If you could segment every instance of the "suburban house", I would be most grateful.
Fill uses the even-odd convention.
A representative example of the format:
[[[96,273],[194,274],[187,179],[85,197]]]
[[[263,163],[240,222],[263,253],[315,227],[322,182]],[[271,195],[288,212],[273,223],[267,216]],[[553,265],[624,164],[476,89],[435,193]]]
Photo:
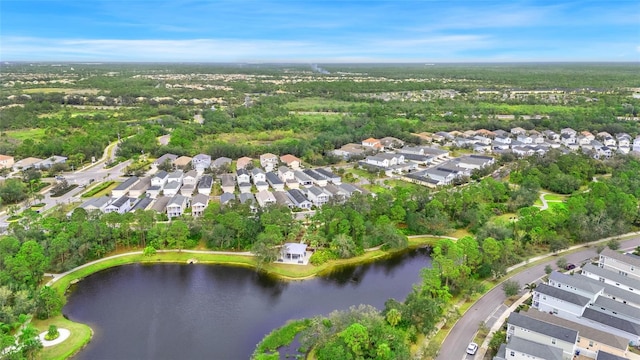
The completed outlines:
[[[312,205],[312,204],[299,189],[291,189],[287,191],[287,193],[294,206],[301,209],[306,210],[307,210],[311,209]]]
[[[304,173],[311,178],[314,184],[322,187],[327,185],[328,181],[328,179],[317,171],[310,169],[307,169],[303,170],[303,174]]]
[[[151,186],[157,186],[161,188],[165,185],[168,179],[168,175],[169,175],[166,171],[162,170],[156,173],[151,179]]]
[[[181,182],[175,181],[171,181],[167,183],[163,189],[163,194],[166,196],[170,197],[176,195],[179,191],[181,187]]]
[[[325,185],[324,190],[329,193],[331,198],[335,199],[338,202],[342,202],[346,200],[349,196],[350,194],[346,191],[340,187],[331,183],[326,186]]]
[[[276,200],[277,204],[289,207],[291,209],[295,208],[295,205],[288,195],[288,193],[284,191],[275,191],[273,194]]]
[[[236,199],[235,193],[225,192],[220,196],[220,203],[221,205],[225,205],[229,203],[231,201],[235,201]]]
[[[266,182],[266,173],[260,168],[256,167],[251,170],[251,176],[253,183],[257,185],[258,182]]]
[[[311,187],[313,184],[313,179],[303,172],[301,171],[294,171],[294,174],[295,178],[300,186],[307,187]]]
[[[197,185],[198,174],[196,170],[191,170],[184,174],[184,176],[182,181],[184,185],[192,185],[195,187],[196,183]]]
[[[202,173],[205,169],[208,169],[211,165],[211,156],[206,154],[197,154],[191,159],[192,166],[198,173]]]
[[[236,184],[234,176],[231,174],[222,174],[220,177],[222,191],[225,193],[234,193]]]
[[[276,203],[276,199],[273,193],[267,190],[263,190],[258,192],[255,196],[256,199],[260,207],[265,207],[271,204],[275,204]]]
[[[265,174],[265,177],[268,184],[276,191],[280,191],[284,190],[284,182],[280,179],[276,173],[270,172]]]
[[[578,338],[578,331],[549,323],[536,319],[527,316],[516,312],[512,312],[507,320],[507,343],[512,336],[518,337],[541,344],[554,347],[561,348],[563,352],[563,358],[569,360],[573,359],[576,351],[576,342]]]
[[[314,171],[323,176],[330,182],[337,185],[341,183],[341,177],[337,175],[330,171],[323,168],[316,168],[318,169],[314,169]]]
[[[563,356],[563,352],[561,348],[554,347],[537,343],[532,341],[513,336],[509,340],[505,346],[500,348],[496,357],[497,359],[514,360],[566,360]]]
[[[428,177],[438,182],[437,185],[448,185],[452,183],[454,179],[460,176],[460,172],[440,167],[437,168],[431,168],[420,172],[420,176],[421,175]]]
[[[459,158],[458,157],[457,166],[466,169],[481,169],[490,166],[495,163],[495,159],[491,157],[487,156],[475,155],[469,155],[467,156],[463,156]]]
[[[312,202],[316,207],[320,207],[328,202],[330,198],[329,194],[321,188],[317,186],[313,186],[307,189],[306,188],[306,193],[308,200]]]
[[[598,351],[604,351],[613,355],[626,357],[628,349],[628,342],[625,338],[575,322],[568,320],[543,312],[530,309],[529,311],[519,313],[528,317],[566,328],[575,330],[579,333],[576,342],[576,352],[580,352],[581,355],[592,358],[596,358]]]
[[[373,138],[369,138],[362,141],[361,144],[363,147],[373,149],[377,151],[380,151],[384,150],[384,146],[381,144],[380,140]]]
[[[147,196],[148,196],[154,199],[157,198],[162,190],[162,187],[158,186],[153,186],[152,184],[146,191]]]
[[[640,281],[640,257],[632,254],[623,254],[608,248],[605,248],[599,255],[599,263],[600,267],[610,271],[617,272],[622,275],[630,277]]]
[[[278,169],[278,176],[283,182],[287,182],[287,180],[293,180],[295,179],[295,175],[293,170],[289,168],[284,166],[280,166]]]
[[[131,209],[130,212],[134,212],[138,210],[146,210],[153,201],[153,199],[149,197],[143,197],[137,201]]]
[[[359,157],[364,156],[366,152],[365,148],[362,145],[350,143],[344,145],[338,149],[332,150],[332,154],[345,160],[351,159],[355,157]]]
[[[241,193],[239,196],[239,200],[241,204],[248,204],[250,207],[252,211],[256,211],[257,209],[255,205],[256,201],[255,196],[251,193]]]
[[[67,157],[59,156],[55,155],[51,157],[50,157],[39,162],[33,164],[33,167],[37,169],[48,169],[54,165],[57,164],[61,164],[66,163],[67,159]]]
[[[192,158],[187,156],[181,156],[174,160],[173,164],[175,168],[186,170],[192,160]]]
[[[216,169],[220,169],[224,167],[230,167],[233,160],[227,157],[220,157],[212,161],[211,166],[211,167]]]
[[[92,198],[86,201],[78,207],[90,212],[95,211],[105,212],[105,208],[112,202],[112,198],[106,195],[101,197],[96,198]]]
[[[178,158],[178,155],[168,153],[161,156],[155,160],[152,164],[153,167],[156,168],[166,162],[173,166],[173,162]]]
[[[236,163],[236,169],[246,169],[249,164],[252,164],[253,159],[249,157],[242,157],[238,159]]]
[[[116,212],[120,214],[123,214],[127,212],[131,209],[131,203],[129,197],[125,196],[121,196],[112,202],[104,208],[104,212],[107,213]]]
[[[179,192],[181,195],[189,197],[189,198],[194,194],[196,185],[192,184],[185,184],[181,186]]]
[[[384,137],[379,140],[381,145],[385,148],[390,149],[397,149],[405,145],[405,142],[401,140],[394,137]]]
[[[213,177],[210,175],[203,175],[198,182],[197,187],[198,193],[203,194],[208,196],[210,195],[213,183]]]
[[[307,245],[299,243],[285,243],[281,249],[281,255],[282,259],[293,260],[298,260],[299,263],[304,263],[304,259],[307,257],[306,253]]]
[[[22,170],[26,170],[31,168],[35,166],[33,165],[39,163],[44,160],[38,158],[32,157],[28,157],[26,158],[25,158],[15,162],[13,166],[13,170],[16,171]]]
[[[544,311],[555,314],[561,317],[569,319],[580,317],[588,306],[589,302],[593,300],[593,298],[586,297],[569,291],[564,290],[545,284],[539,284],[533,292],[533,302],[531,306],[541,311]]]
[[[133,176],[121,183],[112,190],[112,197],[116,198],[121,197],[127,194],[132,186],[136,184],[139,180],[139,178],[135,176]]]
[[[527,131],[523,128],[519,127],[513,127],[515,128],[511,128],[510,132],[511,134],[516,136],[521,135],[525,135]]]
[[[141,197],[145,194],[147,189],[151,186],[151,178],[149,177],[146,177],[142,178],[134,185],[129,189],[129,196],[135,198]]]
[[[287,154],[280,157],[280,161],[285,164],[289,167],[295,170],[299,169],[302,163],[302,161],[298,158],[293,155],[289,154]]]
[[[566,134],[572,137],[574,137],[577,135],[577,131],[571,128],[564,128],[560,130],[560,135]]]
[[[241,194],[251,193],[252,186],[250,182],[243,182],[238,184],[238,188]]]
[[[261,168],[262,166],[265,170],[265,171],[269,172],[276,168],[278,164],[278,160],[279,160],[277,156],[271,153],[266,153],[261,155],[260,156],[260,160]]]
[[[0,155],[0,169],[8,168],[12,168],[15,162],[14,163],[14,158],[13,156],[5,155]]]
[[[236,180],[238,184],[245,183],[250,183],[251,179],[250,172],[243,168],[241,168],[236,170]]]
[[[209,196],[202,194],[198,194],[193,197],[193,199],[191,205],[192,212],[192,216],[197,217],[202,216],[209,202]]]
[[[181,216],[184,212],[188,205],[188,198],[182,195],[177,194],[171,197],[166,206],[167,215],[169,219]]]
[[[151,210],[155,211],[158,213],[166,213],[166,207],[170,199],[172,198],[164,196],[160,196],[155,200],[151,206]]]
[[[183,170],[177,170],[168,174],[167,181],[167,183],[176,182],[180,184],[182,184],[184,176],[184,174]]]

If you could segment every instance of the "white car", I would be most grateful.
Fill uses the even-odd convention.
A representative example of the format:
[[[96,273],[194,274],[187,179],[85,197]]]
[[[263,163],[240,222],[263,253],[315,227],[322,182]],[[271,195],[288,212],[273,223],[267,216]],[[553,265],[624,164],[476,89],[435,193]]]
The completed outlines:
[[[477,351],[478,347],[479,346],[475,343],[473,342],[469,344],[466,351],[468,355],[475,355]]]

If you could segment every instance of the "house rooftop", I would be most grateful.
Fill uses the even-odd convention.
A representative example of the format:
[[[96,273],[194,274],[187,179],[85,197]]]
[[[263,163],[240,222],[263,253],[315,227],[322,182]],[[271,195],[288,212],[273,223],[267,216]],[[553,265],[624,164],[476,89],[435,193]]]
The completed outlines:
[[[266,173],[266,179],[270,184],[275,185],[279,185],[284,184],[282,180],[274,173],[272,172],[268,172],[270,173]]]
[[[516,336],[512,336],[506,347],[507,351],[512,350],[526,354],[540,359],[551,360],[563,360],[563,350],[560,348],[545,345],[535,342],[524,339]]]
[[[586,297],[564,290],[553,287],[546,284],[539,284],[534,291],[547,295],[554,298],[559,299],[584,307],[589,303],[590,299]]]
[[[595,360],[628,360],[628,358],[624,357],[622,357],[599,350],[597,353]]]
[[[592,264],[586,264],[582,269],[587,272],[592,273],[601,277],[608,279],[617,283],[623,284],[629,287],[636,289],[640,289],[640,280],[626,276],[610,270],[608,270]]]
[[[549,276],[550,280],[558,282],[574,288],[580,289],[595,295],[604,289],[605,284],[602,282],[597,282],[585,281],[586,276],[578,275],[570,275],[557,271],[553,271]]]
[[[640,320],[640,308],[635,307],[606,297],[600,296],[594,301],[594,307],[598,307],[607,309],[608,311],[612,311],[618,314],[627,316],[636,319]]]
[[[336,175],[330,171],[323,168],[316,168],[318,169],[314,169],[314,171],[328,179],[337,178],[339,178],[340,177]]]
[[[539,320],[513,311],[508,318],[508,323],[528,330],[534,332],[555,338],[566,342],[575,343],[579,333],[575,330]]]
[[[159,170],[154,176],[154,178],[165,179],[169,176],[168,172],[163,170]]]
[[[232,200],[236,200],[236,198],[235,194],[231,193],[222,193],[224,194],[220,195],[220,202],[221,204],[225,204]]]
[[[209,201],[209,196],[202,194],[198,194],[194,196],[192,200],[192,204],[198,204],[198,203],[207,205]]]
[[[187,197],[184,196],[180,194],[176,194],[168,201],[167,206],[178,205],[182,205],[187,202]]]
[[[308,200],[300,190],[296,189],[289,189],[288,192],[291,198],[298,204],[302,203]]]
[[[582,317],[626,332],[635,336],[640,336],[640,324],[639,324],[611,315],[589,308],[587,308],[583,313]]]
[[[146,210],[153,200],[154,199],[147,197],[145,197],[141,199],[132,207],[131,212],[135,212],[137,210]]]
[[[114,188],[113,190],[118,191],[123,191],[128,189],[132,186],[137,182],[138,182],[139,178],[135,176],[132,176]]]
[[[541,311],[530,309],[528,311],[519,313],[529,317],[578,331],[580,337],[586,338],[590,340],[594,340],[620,350],[626,350],[628,346],[628,341],[626,338],[614,335],[609,332],[604,331],[585,325],[575,322]]]
[[[214,178],[210,175],[203,175],[198,182],[197,187],[200,189],[207,189],[212,187],[213,179]]]
[[[632,254],[623,254],[619,252],[612,250],[606,247],[600,254],[601,258],[603,256],[608,257],[633,266],[640,267],[640,257]],[[606,266],[606,259],[605,264]]]
[[[189,164],[192,160],[192,158],[187,156],[182,156],[174,160],[173,164],[174,166],[183,167]]]
[[[165,212],[166,206],[170,199],[170,198],[165,196],[161,196],[156,199],[151,208],[151,209],[156,211],[157,212],[161,213]]]

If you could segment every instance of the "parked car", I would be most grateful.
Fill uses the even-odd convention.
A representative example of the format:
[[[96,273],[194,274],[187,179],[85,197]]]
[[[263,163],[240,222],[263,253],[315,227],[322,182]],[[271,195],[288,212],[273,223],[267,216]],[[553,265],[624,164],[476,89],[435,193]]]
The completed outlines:
[[[565,266],[565,270],[572,270],[576,268],[576,265],[574,264],[570,263]]]
[[[475,355],[478,349],[478,344],[477,344],[473,342],[469,344],[466,351],[468,355]]]

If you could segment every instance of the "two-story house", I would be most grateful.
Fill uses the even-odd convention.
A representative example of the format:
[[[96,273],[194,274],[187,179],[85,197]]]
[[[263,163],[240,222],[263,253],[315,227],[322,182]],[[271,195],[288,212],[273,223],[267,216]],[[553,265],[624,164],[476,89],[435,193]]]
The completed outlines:
[[[211,156],[206,154],[197,154],[191,159],[192,166],[197,172],[201,174],[203,172],[211,166]]]
[[[576,348],[575,344],[578,338],[578,332],[572,329],[549,323],[515,312],[512,312],[507,321],[507,342],[514,336],[545,345],[562,349],[563,353],[563,359],[567,360],[571,360],[575,354]]]
[[[234,177],[233,174],[221,174],[220,177],[222,191],[225,193],[234,193],[235,189],[236,182]]]
[[[284,190],[284,186],[285,186],[284,182],[279,178],[277,174],[273,172],[265,173],[265,177],[268,184],[276,191],[280,191]]]
[[[213,177],[210,175],[203,175],[198,182],[197,187],[197,189],[198,193],[203,194],[208,196],[210,195],[213,183]]]
[[[260,156],[260,161],[261,167],[265,169],[265,171],[269,172],[276,168],[279,160],[277,156],[271,153],[266,153],[261,155]]]
[[[289,154],[287,154],[280,157],[280,161],[285,164],[292,169],[297,170],[299,169],[302,163],[302,161],[298,158],[293,155]]]
[[[166,209],[167,215],[170,219],[181,216],[185,213],[184,212],[188,206],[188,198],[182,195],[177,194],[172,196],[166,205]]]
[[[192,212],[192,216],[197,217],[202,216],[209,202],[209,196],[204,194],[198,193],[200,194],[195,195],[193,198],[191,205]]]

